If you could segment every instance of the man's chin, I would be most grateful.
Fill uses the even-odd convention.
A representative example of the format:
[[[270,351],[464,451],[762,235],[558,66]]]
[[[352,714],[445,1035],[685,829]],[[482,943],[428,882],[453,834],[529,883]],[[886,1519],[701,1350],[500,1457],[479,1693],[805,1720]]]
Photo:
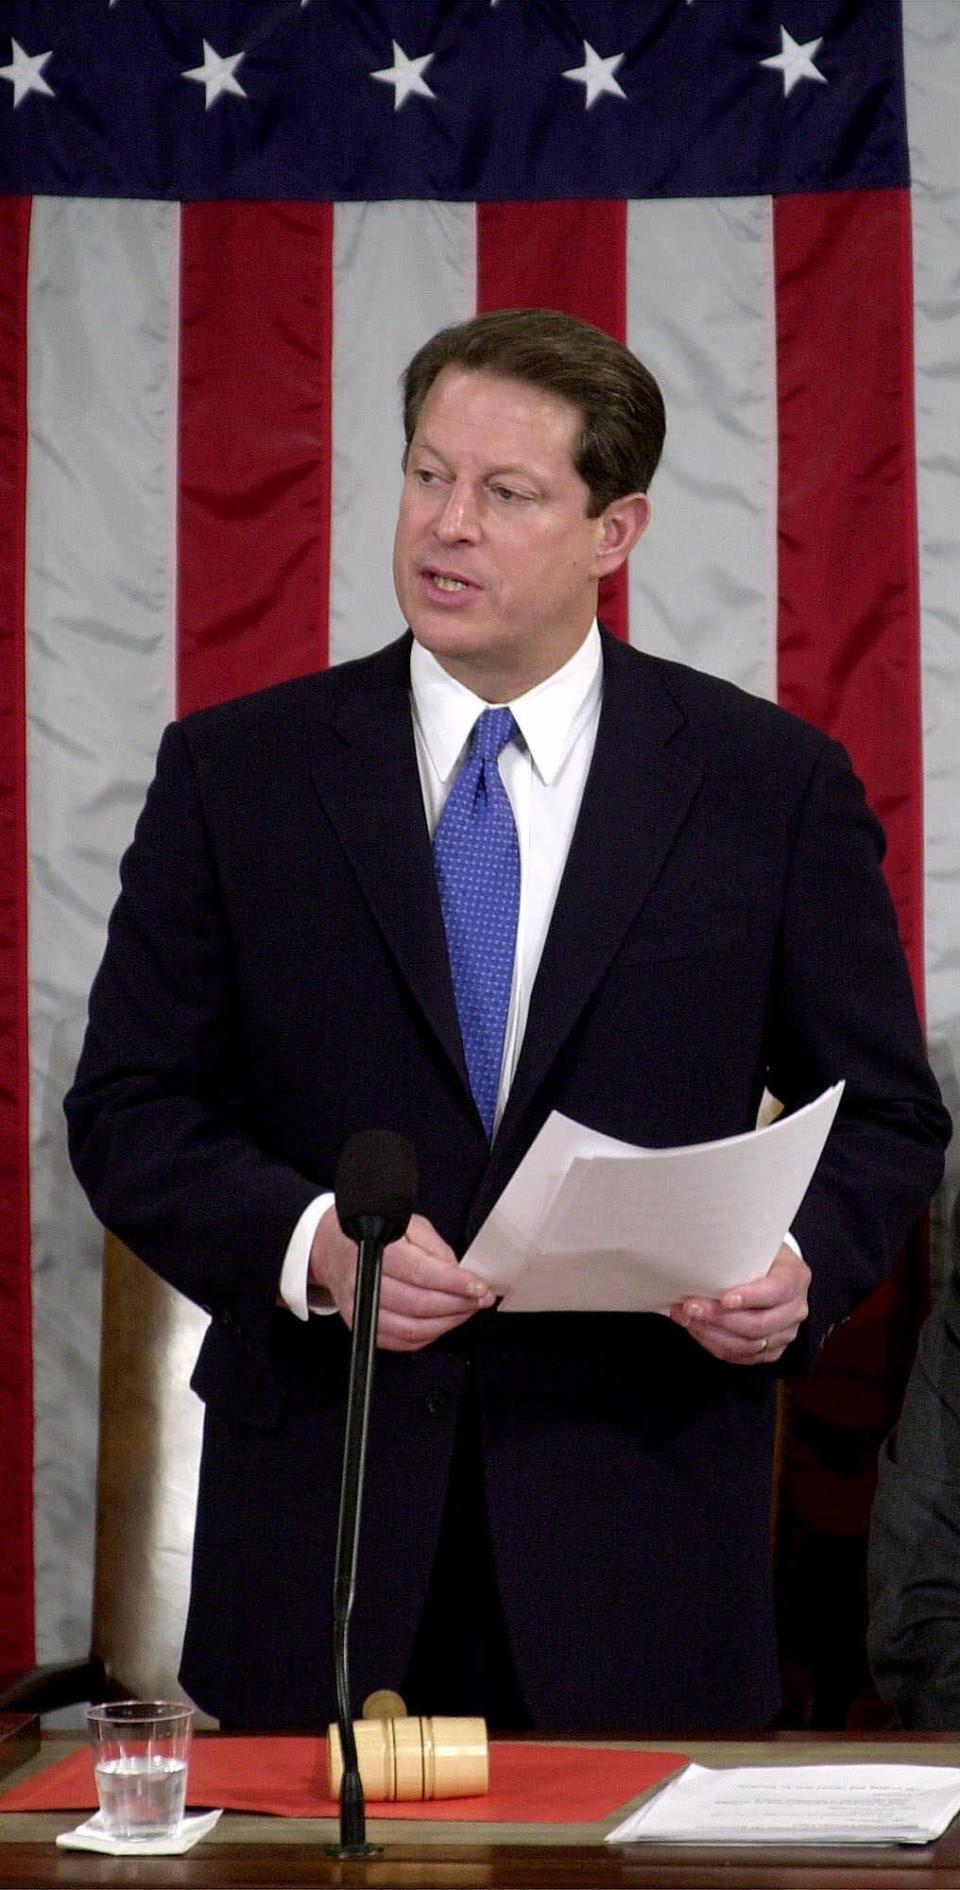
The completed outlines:
[[[425,650],[453,677],[476,694],[491,700],[504,699],[498,692],[503,686],[504,665],[495,648],[487,641],[470,632],[468,627],[445,620],[439,624],[418,613],[417,621],[409,624],[415,641]]]
[[[482,663],[487,645],[474,629],[461,619],[440,614],[420,611],[408,619],[413,638],[440,661],[445,657]]]

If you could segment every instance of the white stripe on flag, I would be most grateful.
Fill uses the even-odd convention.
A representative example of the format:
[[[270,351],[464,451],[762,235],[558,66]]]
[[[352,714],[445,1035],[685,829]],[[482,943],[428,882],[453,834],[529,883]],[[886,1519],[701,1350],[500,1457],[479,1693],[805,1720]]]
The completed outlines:
[[[957,493],[960,486],[960,337],[957,322],[960,239],[960,143],[957,136],[957,100],[960,95],[960,38],[953,13],[937,0],[912,0],[905,12],[905,55],[913,192],[917,454],[920,542],[925,844],[925,986],[929,1053],[955,1122],[960,1124],[960,653],[960,604],[957,590],[960,550]],[[948,1156],[948,1182],[935,1205],[932,1250],[945,1262],[951,1249],[943,1223],[960,1179],[960,1137],[956,1136]]]
[[[95,1464],[101,1232],[86,1209],[68,1168],[61,1103],[79,1051],[87,992],[102,949],[106,918],[117,890],[117,862],[143,798],[162,726],[172,713],[173,585],[169,539],[170,445],[176,405],[170,377],[178,211],[170,205],[38,199],[31,231],[28,497],[26,563],[30,955],[31,1163],[36,1420],[35,1498],[38,1659],[85,1651],[89,1629],[85,1611],[91,1564],[90,1494]]]
[[[629,565],[631,639],[651,651],[718,674],[764,696],[776,696],[776,425],[772,221],[768,198],[631,203],[628,214],[628,342],[662,382],[668,409],[667,449],[652,488],[652,526]]]
[[[475,312],[476,280],[475,212],[472,205],[400,202],[338,206],[335,214],[332,394],[332,444],[330,660],[334,662],[372,652],[401,631],[402,621],[393,592],[390,554],[400,486],[403,438],[400,411],[399,375],[414,351],[441,326],[468,318]]]

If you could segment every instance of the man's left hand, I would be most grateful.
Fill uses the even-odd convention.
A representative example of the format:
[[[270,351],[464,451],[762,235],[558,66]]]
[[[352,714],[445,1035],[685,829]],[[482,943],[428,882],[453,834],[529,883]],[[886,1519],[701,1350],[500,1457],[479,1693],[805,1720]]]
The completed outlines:
[[[687,1329],[694,1340],[715,1357],[726,1362],[748,1365],[769,1364],[779,1359],[795,1337],[808,1312],[809,1267],[792,1248],[782,1244],[767,1274],[758,1279],[729,1289],[717,1300],[694,1294],[671,1307],[670,1318]]]

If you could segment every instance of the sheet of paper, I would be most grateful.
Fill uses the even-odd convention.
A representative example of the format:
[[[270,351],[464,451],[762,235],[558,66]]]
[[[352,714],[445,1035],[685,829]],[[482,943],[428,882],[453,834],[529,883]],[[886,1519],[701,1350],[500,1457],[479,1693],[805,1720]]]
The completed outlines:
[[[802,1109],[759,1130],[714,1142],[661,1150],[632,1147],[553,1112],[464,1257],[464,1263],[502,1294],[500,1311],[621,1310],[663,1312],[690,1291],[714,1295],[766,1272],[806,1192],[844,1088],[841,1082]]]
[[[743,1844],[926,1843],[940,1835],[960,1809],[960,1769],[930,1765],[876,1764],[711,1769],[692,1765],[607,1835],[609,1842],[639,1841]]]

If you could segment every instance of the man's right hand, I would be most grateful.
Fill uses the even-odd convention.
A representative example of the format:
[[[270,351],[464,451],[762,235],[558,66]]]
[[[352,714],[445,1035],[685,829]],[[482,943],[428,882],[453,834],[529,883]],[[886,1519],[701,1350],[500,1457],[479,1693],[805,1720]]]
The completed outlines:
[[[451,1248],[424,1217],[414,1214],[403,1237],[384,1249],[377,1333],[378,1348],[398,1352],[417,1351],[466,1321],[475,1312],[493,1306],[496,1296],[486,1283],[460,1266]],[[321,1217],[311,1247],[308,1275],[311,1284],[327,1290],[347,1325],[352,1326],[357,1262],[357,1246],[344,1235],[333,1206]]]

